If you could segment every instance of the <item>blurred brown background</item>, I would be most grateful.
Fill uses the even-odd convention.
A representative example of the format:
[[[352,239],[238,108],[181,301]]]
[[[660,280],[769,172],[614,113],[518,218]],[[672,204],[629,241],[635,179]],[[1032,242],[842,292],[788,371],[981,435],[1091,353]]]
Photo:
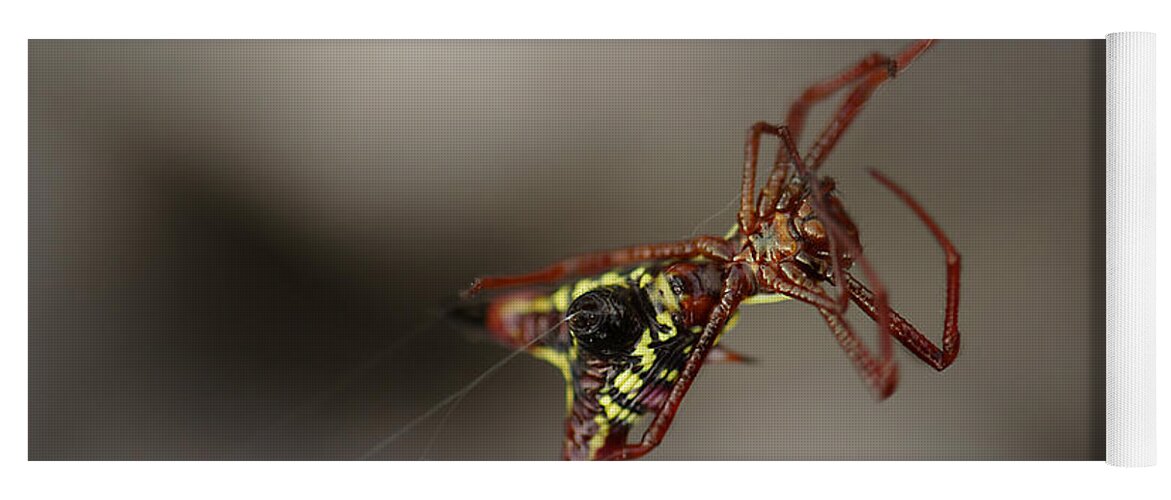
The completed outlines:
[[[508,354],[475,329],[439,315],[475,275],[524,271],[582,251],[724,232],[733,221],[745,131],[756,120],[778,121],[803,88],[875,51],[897,52],[902,41],[277,42],[30,41],[30,204],[29,459],[354,459]],[[943,256],[926,229],[864,170],[877,167],[909,189],[937,219],[963,254],[962,352],[955,365],[940,375],[900,349],[902,384],[893,399],[876,403],[814,310],[796,303],[748,307],[726,344],[757,359],[755,365],[706,367],[654,459],[1104,459],[1104,369],[1104,44],[1096,41],[944,41],[877,94],[826,164],[898,309],[935,339],[942,325]],[[558,459],[563,431],[563,383],[554,368],[522,355],[481,384],[449,411],[439,411],[376,455],[392,459]],[[807,143],[832,109],[826,104],[811,116]]]

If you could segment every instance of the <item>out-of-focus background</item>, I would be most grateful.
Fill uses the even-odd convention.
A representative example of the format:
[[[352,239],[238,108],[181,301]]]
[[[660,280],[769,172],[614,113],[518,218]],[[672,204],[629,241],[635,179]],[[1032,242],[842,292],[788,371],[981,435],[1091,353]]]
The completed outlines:
[[[896,52],[904,41],[511,41],[277,42],[249,41],[30,41],[29,459],[355,459],[508,355],[481,331],[443,314],[474,275],[524,272],[578,252],[723,232],[733,222],[746,127],[758,120],[778,121],[805,86],[845,68],[872,51]],[[957,364],[939,374],[900,349],[902,383],[892,399],[876,403],[814,310],[796,302],[748,307],[724,343],[757,359],[756,364],[706,366],[662,445],[650,459],[998,459],[1101,460],[1104,456],[1104,44],[1097,41],[943,41],[876,95],[822,170],[833,177],[898,310],[937,340],[942,322],[944,271],[942,252],[910,212],[865,173],[878,167],[914,194],[952,238],[964,257],[960,319],[964,343]],[[453,404],[433,413],[374,455],[386,459],[557,459],[563,435],[564,385],[554,367],[520,355]],[[825,122],[836,100],[811,114],[806,145]],[[872,323],[854,315],[872,340]]]

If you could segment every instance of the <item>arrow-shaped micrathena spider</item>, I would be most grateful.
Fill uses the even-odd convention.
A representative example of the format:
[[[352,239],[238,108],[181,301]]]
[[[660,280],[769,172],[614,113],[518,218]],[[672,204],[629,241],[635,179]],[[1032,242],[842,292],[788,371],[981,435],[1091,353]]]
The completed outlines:
[[[550,291],[527,288],[492,299],[484,318],[495,338],[555,364],[566,378],[568,411],[563,456],[568,459],[633,459],[647,454],[662,441],[683,399],[705,361],[738,358],[734,353],[716,346],[719,336],[730,327],[740,304],[793,299],[815,306],[849,358],[880,399],[891,395],[898,381],[891,336],[931,367],[942,371],[956,359],[960,337],[957,321],[961,258],[941,229],[911,196],[876,170],[870,173],[904,202],[930,230],[946,254],[946,307],[941,348],[890,308],[884,288],[863,254],[857,229],[835,193],[833,179],[817,177],[817,171],[874,91],[904,70],[933,43],[918,40],[894,57],[872,54],[844,72],[808,88],[791,106],[784,126],[758,122],[748,132],[736,225],[727,237],[703,236],[680,241],[645,245],[572,257],[528,274],[475,279],[467,294],[482,290],[552,283],[574,276],[588,276]],[[851,92],[808,152],[801,156],[796,146],[810,106],[848,87]],[[851,300],[876,322],[879,332],[877,355],[861,342],[844,316]],[[763,135],[777,136],[780,146],[771,172],[759,195],[755,185],[760,140]],[[638,443],[627,443],[629,431],[639,419],[653,413],[654,418]],[[857,263],[872,288],[868,288],[849,271]]]

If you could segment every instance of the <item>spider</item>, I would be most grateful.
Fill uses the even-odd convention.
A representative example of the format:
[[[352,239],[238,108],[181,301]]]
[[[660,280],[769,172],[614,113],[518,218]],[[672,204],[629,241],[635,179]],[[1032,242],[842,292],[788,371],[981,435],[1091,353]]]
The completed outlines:
[[[526,286],[488,302],[483,318],[494,337],[508,345],[525,349],[559,368],[567,381],[567,416],[563,456],[567,459],[633,459],[646,455],[662,441],[704,362],[744,358],[717,345],[720,335],[733,326],[740,305],[793,299],[816,307],[857,371],[880,400],[891,396],[899,380],[891,337],[935,370],[944,370],[957,358],[960,342],[958,323],[960,255],[938,225],[910,195],[879,171],[869,173],[905,203],[932,233],[946,255],[946,305],[942,343],[937,346],[889,306],[887,293],[862,251],[858,231],[838,198],[832,178],[818,178],[817,171],[874,91],[885,82],[898,76],[934,42],[916,41],[892,58],[875,52],[838,75],[809,87],[790,107],[785,125],[756,122],[748,131],[736,224],[727,237],[703,236],[680,241],[644,245],[571,257],[528,274],[478,278],[465,293],[467,297],[482,290]],[[810,106],[848,87],[851,91],[810,149],[802,156],[796,147]],[[862,342],[844,316],[851,302],[876,322],[879,331],[877,354]],[[761,138],[774,135],[780,143],[770,176],[758,194],[755,186]],[[655,414],[639,441],[628,443],[629,432],[640,419]],[[584,276],[550,291],[532,287]],[[860,267],[871,289],[850,272],[855,264]]]

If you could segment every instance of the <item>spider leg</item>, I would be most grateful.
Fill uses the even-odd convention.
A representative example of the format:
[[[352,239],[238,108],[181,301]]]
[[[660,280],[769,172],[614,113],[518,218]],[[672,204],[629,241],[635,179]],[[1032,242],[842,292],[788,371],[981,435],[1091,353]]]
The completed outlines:
[[[761,135],[766,134],[777,136],[779,132],[779,127],[762,121],[751,125],[745,144],[745,162],[742,175],[740,206],[737,216],[738,223],[741,234],[748,235],[755,231],[760,220],[757,216],[755,203],[756,195],[755,187],[757,162],[759,153]],[[782,167],[783,163],[779,153],[773,171],[770,175],[769,185],[780,182],[772,179]]]
[[[921,40],[912,43],[897,56],[882,66],[871,67],[860,75],[866,75],[854,88],[844,103],[840,106],[833,119],[818,138],[805,157],[811,171],[817,170],[861,109],[876,89],[888,80],[896,76],[907,68],[913,61],[933,44],[934,40]],[[803,121],[804,111],[798,111],[798,121]],[[789,119],[793,118],[791,110]]]
[[[463,292],[464,296],[475,295],[479,290],[530,285],[554,282],[571,276],[596,274],[613,268],[645,261],[691,258],[701,256],[720,262],[731,261],[733,250],[727,241],[719,237],[701,236],[696,238],[674,242],[651,244],[586,254],[563,260],[533,272],[520,275],[482,277],[475,279],[469,288]]]
[[[804,127],[806,116],[810,107],[820,101],[836,93],[846,85],[855,81],[877,68],[888,67],[892,60],[887,56],[878,52],[872,53],[852,67],[835,76],[809,86],[798,99],[791,104],[785,122],[790,128],[795,138],[799,138]]]
[[[634,459],[643,456],[652,450],[660,443],[670,426],[684,397],[691,386],[699,370],[703,365],[719,333],[744,299],[754,293],[755,286],[747,270],[741,265],[732,265],[729,269],[725,279],[719,303],[715,306],[703,331],[690,353],[686,363],[661,409],[656,414],[654,419],[638,444],[629,444],[609,455],[598,459]]]
[[[810,86],[791,105],[785,121],[794,142],[798,141],[803,131],[808,111],[813,105],[833,95],[846,86],[864,77],[882,78],[876,82],[859,84],[847,102],[850,106],[843,105],[834,120],[822,135],[809,156],[812,170],[816,170],[840,136],[852,121],[854,116],[876,88],[884,81],[895,76],[902,71],[920,54],[933,44],[932,40],[916,41],[894,59],[880,53],[872,53],[848,69],[839,74]],[[792,164],[791,154],[797,154],[795,149],[791,152],[781,147],[758,207],[758,217],[763,220],[773,213],[779,197],[779,190],[787,178],[789,168]]]
[[[860,340],[844,317],[844,312],[836,309],[837,303],[818,286],[808,282],[795,281],[783,273],[764,267],[761,271],[761,286],[817,307],[840,345],[864,379],[880,398],[884,399],[892,394],[897,384],[897,366],[894,361],[887,330],[885,332],[880,322],[880,358],[876,359],[870,351]],[[881,338],[887,339],[884,343]]]
[[[959,347],[959,334],[954,317],[954,311],[949,309],[945,321],[943,348],[937,346],[894,310],[890,312],[891,330],[891,335],[919,358],[937,370],[941,371],[949,366],[957,358]],[[851,275],[848,280],[852,298],[870,317],[875,318],[876,310],[872,292]]]
[[[960,333],[958,329],[958,317],[960,274],[960,256],[948,238],[921,206],[907,193],[892,181],[876,171],[870,173],[881,183],[896,194],[900,199],[912,209],[919,218],[931,231],[945,252],[947,269],[946,302],[942,348],[935,345],[904,318],[892,311],[891,317],[892,335],[919,358],[938,370],[943,370],[955,360],[958,354],[960,343]],[[847,275],[848,283],[853,300],[873,319],[877,313],[874,294],[866,287],[852,276]]]
[[[782,141],[782,146],[778,148],[774,163],[765,186],[762,190],[756,207],[758,221],[765,221],[772,217],[776,210],[784,184],[788,181],[790,172],[794,165],[793,157],[797,155],[797,151],[786,147]],[[765,122],[759,122],[752,127],[754,131],[759,130],[780,137],[782,128]],[[752,178],[755,179],[755,168],[751,173]],[[749,175],[747,171],[744,175]]]
[[[778,153],[778,159],[776,164],[770,174],[765,186],[762,190],[758,203],[757,210],[759,220],[767,220],[775,214],[785,182],[788,180],[790,167],[792,164],[790,158],[786,157],[783,163],[780,158],[783,147]]]
[[[834,334],[836,339],[841,347],[880,399],[886,399],[892,394],[897,386],[898,378],[898,370],[892,352],[889,348],[880,348],[880,355],[877,359],[856,335],[851,326],[841,314],[827,309],[818,309]],[[881,331],[880,335],[885,338],[889,338],[887,331]],[[888,330],[881,325],[879,330]]]
[[[868,314],[878,326],[880,360],[876,365],[866,348],[858,341],[844,315],[844,308],[837,310],[819,309],[837,339],[881,399],[889,397],[893,392],[897,383],[897,368],[894,364],[892,340],[893,316],[885,289],[868,260],[863,254],[860,244],[853,240],[845,240],[856,260],[874,286],[874,292],[870,294]],[[849,293],[851,298],[856,298],[851,285],[858,282],[848,273],[835,268],[835,276],[843,292]],[[832,220],[826,227],[837,225]],[[825,293],[818,288],[815,293]],[[855,343],[859,348],[853,349]]]
[[[790,262],[780,264],[779,270],[770,265],[762,266],[760,270],[760,282],[762,287],[775,292],[814,306],[820,309],[826,309],[837,311],[838,303],[823,293],[817,293],[800,277],[803,272]]]

